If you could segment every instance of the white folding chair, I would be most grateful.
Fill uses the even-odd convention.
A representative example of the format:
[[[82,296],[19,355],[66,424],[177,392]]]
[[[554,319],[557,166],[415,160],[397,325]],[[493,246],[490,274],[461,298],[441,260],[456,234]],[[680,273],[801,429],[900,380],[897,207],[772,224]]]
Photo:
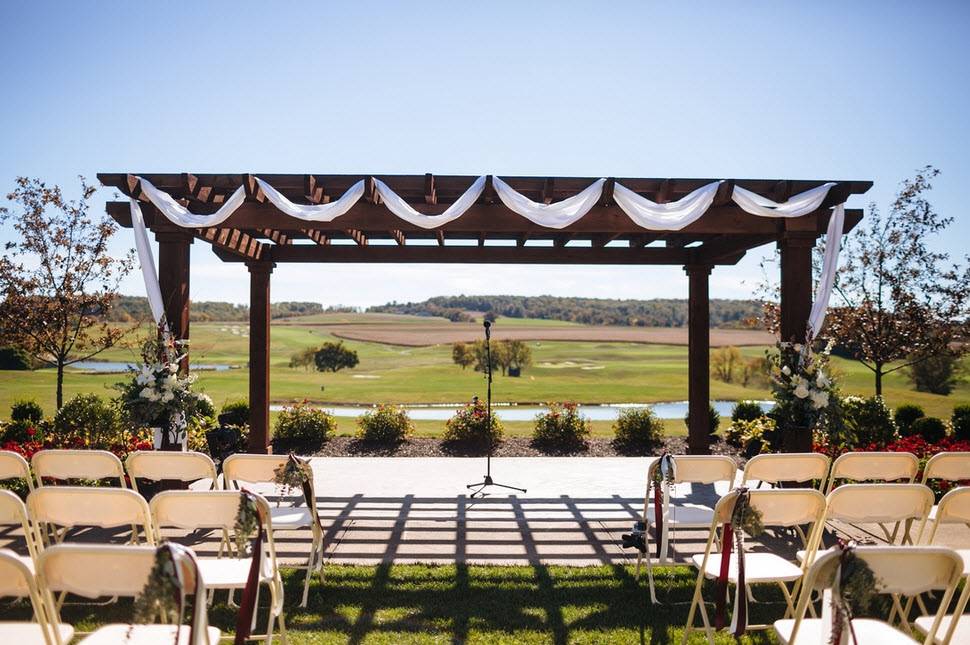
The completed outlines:
[[[171,480],[192,483],[204,480],[211,481],[209,489],[219,489],[215,464],[209,456],[199,452],[157,451],[136,451],[129,454],[124,465],[129,475],[132,489],[137,491],[137,479],[156,481]]]
[[[808,549],[810,553],[816,548],[821,535],[826,504],[826,498],[816,489],[790,489],[752,490],[748,492],[750,508],[760,510],[763,526],[776,528],[809,525]],[[721,575],[722,554],[714,552],[718,541],[718,528],[731,521],[740,493],[732,491],[720,499],[714,512],[704,553],[692,556],[692,563],[698,572],[683,639],[686,644],[694,626],[695,611],[699,609],[708,641],[713,644],[714,633],[707,612],[702,591],[704,580],[717,580]],[[777,585],[781,590],[787,606],[785,616],[794,616],[794,604],[805,565],[791,562],[772,552],[745,552],[744,557],[744,589],[737,589],[738,593],[748,594],[750,585]],[[727,583],[736,587],[739,583],[739,554],[732,551],[727,570]],[[771,625],[749,625],[747,629],[768,629]],[[734,531],[740,531],[742,527],[732,527]]]
[[[44,478],[66,481],[117,479],[121,488],[126,488],[124,468],[119,458],[109,451],[99,450],[50,449],[39,451],[32,456],[31,463],[38,487],[44,487]]]
[[[129,543],[138,544],[140,531],[149,544],[154,544],[155,540],[149,507],[142,496],[130,489],[69,486],[45,486],[36,489],[28,495],[26,506],[37,536],[38,546],[49,542],[46,527],[52,528],[55,542],[61,542],[71,528],[94,527],[105,529],[127,526],[130,530]]]
[[[52,546],[41,555],[38,565],[38,579],[47,612],[54,617],[58,615],[52,595],[70,593],[90,599],[102,597],[135,597],[144,589],[155,561],[156,547],[145,546],[71,544]],[[192,625],[111,624],[101,627],[80,642],[84,645],[111,645],[122,643],[133,645],[216,645],[221,635],[219,629],[208,626],[204,599],[198,596],[194,602]],[[202,595],[191,552],[175,544],[174,559],[184,582],[182,592]],[[57,640],[57,645],[64,645],[68,639]]]
[[[740,485],[747,486],[751,482],[763,483],[775,488],[784,482],[797,482],[805,487],[813,487],[821,492],[826,490],[826,484],[831,460],[827,455],[819,453],[771,453],[757,455],[748,460],[742,474]]]
[[[33,572],[34,565],[38,552],[38,548],[35,541],[36,535],[29,519],[25,504],[18,496],[7,490],[0,490],[0,526],[7,526],[18,527],[23,533],[28,556],[19,556]]]
[[[842,454],[833,463],[827,487],[826,494],[834,488],[839,480],[849,480],[853,482],[901,482],[910,483],[914,482],[919,470],[919,460],[914,454],[906,452],[851,452]]]
[[[25,481],[29,491],[33,490],[33,479],[30,472],[30,467],[27,461],[19,454],[12,451],[0,450],[0,481],[12,479],[21,479]]]
[[[949,482],[962,482],[970,480],[970,452],[941,452],[931,457],[926,464],[920,482],[924,484],[937,480]],[[933,521],[936,515],[937,509],[935,505],[929,519]]]
[[[910,546],[861,546],[855,548],[855,554],[865,561],[874,574],[877,593],[891,594],[893,598],[892,615],[902,615],[899,596],[913,597],[929,591],[943,591],[941,606],[933,619],[923,643],[929,645],[933,643],[963,568],[961,559],[954,551],[940,547]],[[820,553],[806,574],[794,617],[774,622],[775,635],[783,645],[812,645],[829,642],[831,619],[827,614],[828,598],[823,594],[822,618],[806,618],[805,614],[814,594],[831,588],[839,563],[841,554],[837,549]],[[857,618],[852,621],[852,627],[860,645],[879,645],[910,644],[919,642],[891,625],[891,616],[883,620],[872,618]],[[909,628],[906,618],[902,616],[903,627]]]
[[[970,643],[970,620],[961,619],[970,600],[970,549],[956,549],[963,562],[962,575],[964,582],[963,588],[953,612],[944,617],[939,627],[940,633],[945,634],[942,638],[937,635],[937,641],[944,643]],[[932,545],[936,539],[939,527],[944,524],[962,524],[970,527],[970,487],[960,487],[949,491],[935,508],[936,512],[935,520],[930,526],[925,544]],[[929,634],[934,618],[933,616],[923,616],[916,619],[915,623],[917,630],[924,634]]]
[[[687,484],[693,485],[723,483],[730,487],[737,476],[737,463],[731,458],[726,456],[710,455],[684,455],[673,457],[675,464],[674,485]],[[715,512],[710,506],[694,502],[677,502],[670,490],[670,495],[664,493],[661,506],[662,527],[659,532],[658,539],[660,543],[660,562],[665,563],[669,555],[670,545],[670,530],[675,529],[707,529]],[[655,459],[648,469],[647,488],[644,502],[643,521],[648,525],[655,525],[655,510],[651,505],[653,500],[651,494],[655,470],[660,467],[660,459]],[[637,562],[637,571],[638,575],[642,558],[640,553]]]
[[[223,555],[221,548],[218,557],[196,557],[203,583],[207,590],[245,590],[253,557],[259,557],[259,582],[269,588],[270,596],[266,634],[255,638],[265,638],[269,644],[273,640],[275,620],[279,623],[281,637],[285,643],[286,633],[283,611],[283,587],[273,539],[273,525],[269,505],[263,497],[254,494],[265,534],[262,553],[244,557],[237,557],[230,553]],[[157,532],[164,528],[176,528],[184,530],[222,530],[233,533],[237,516],[244,491],[164,491],[153,497],[150,505]],[[253,623],[257,619],[254,612]]]
[[[10,645],[59,645],[70,641],[74,635],[74,628],[70,625],[49,620],[47,612],[37,585],[33,568],[14,552],[7,549],[0,549],[0,597],[29,598],[34,612],[34,621],[0,621],[0,640]]]
[[[288,531],[304,529],[310,529],[312,538],[309,557],[305,566],[306,570],[301,607],[307,607],[309,586],[312,573],[318,572],[322,581],[324,549],[322,525],[318,514],[314,484],[312,476],[309,481],[309,499],[304,499],[304,506],[280,505],[271,506],[274,531]],[[223,473],[226,488],[239,487],[244,484],[273,484],[275,476],[275,470],[287,463],[288,455],[262,455],[237,453],[228,457],[223,464]],[[299,497],[304,497],[303,491],[298,491]]]

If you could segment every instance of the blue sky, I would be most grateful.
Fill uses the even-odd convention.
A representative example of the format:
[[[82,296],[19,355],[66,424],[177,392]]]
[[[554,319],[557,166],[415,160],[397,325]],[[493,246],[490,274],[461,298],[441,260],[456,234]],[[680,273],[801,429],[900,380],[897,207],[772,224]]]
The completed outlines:
[[[5,193],[19,174],[68,185],[100,171],[173,172],[327,172],[869,179],[877,183],[868,196],[849,205],[888,204],[900,180],[928,162],[943,169],[932,196],[938,210],[957,219],[949,234],[933,245],[962,256],[970,239],[970,223],[961,198],[970,185],[970,38],[970,2],[522,3],[367,3],[92,3],[32,1],[0,3],[0,187]],[[272,299],[365,305],[451,293],[517,293],[649,298],[686,296],[686,280],[678,268],[533,267],[301,265],[277,268]],[[203,243],[193,245],[192,298],[247,302],[249,280],[243,266],[221,264]],[[757,251],[734,267],[716,269],[712,278],[712,296],[746,297],[761,276]],[[137,273],[123,285],[126,293],[144,294]],[[132,245],[130,231],[121,231],[115,243],[118,253]]]

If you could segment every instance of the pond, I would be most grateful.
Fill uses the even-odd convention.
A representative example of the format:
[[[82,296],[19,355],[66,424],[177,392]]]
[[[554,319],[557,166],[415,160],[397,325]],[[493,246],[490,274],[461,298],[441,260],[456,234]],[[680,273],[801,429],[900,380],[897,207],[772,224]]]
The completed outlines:
[[[103,373],[120,373],[125,372],[132,368],[137,368],[136,364],[124,362],[100,361],[80,361],[69,366],[70,368],[83,371]],[[229,365],[221,364],[204,364],[192,363],[191,367],[192,371],[223,371],[231,369]]]
[[[621,411],[633,407],[652,407],[657,416],[664,419],[683,419],[687,412],[688,401],[649,403],[647,404],[619,404],[585,405],[580,406],[581,413],[592,421],[613,421],[617,419]],[[442,404],[438,405],[407,405],[408,413],[413,420],[426,421],[445,421],[455,414],[461,404]],[[522,406],[503,404],[494,404],[493,408],[497,416],[504,421],[532,421],[538,414],[547,411],[546,406]],[[319,406],[338,417],[356,417],[372,409],[364,406]],[[712,403],[720,416],[729,417],[736,401],[712,401]],[[770,401],[756,401],[765,410],[769,410],[774,404]],[[271,410],[278,411],[285,407],[281,405],[272,405]]]

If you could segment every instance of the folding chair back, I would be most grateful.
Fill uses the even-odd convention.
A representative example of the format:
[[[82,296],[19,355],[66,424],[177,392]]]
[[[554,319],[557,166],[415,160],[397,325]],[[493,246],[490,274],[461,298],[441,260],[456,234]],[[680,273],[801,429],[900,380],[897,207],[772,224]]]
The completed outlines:
[[[225,487],[230,489],[230,481],[238,487],[242,482],[255,483],[273,483],[275,476],[274,470],[287,463],[288,455],[262,455],[238,453],[228,456],[223,464],[223,473],[225,480]]]
[[[24,502],[15,494],[7,490],[0,490],[0,526],[19,526],[24,534],[24,538],[29,554],[32,559],[37,556],[35,538]]]
[[[148,544],[155,544],[149,507],[141,495],[128,489],[67,486],[40,487],[28,495],[27,502],[28,515],[35,523],[67,528],[82,526],[109,528],[128,526],[132,528],[131,541],[137,542],[137,527],[143,528]]]
[[[763,454],[753,457],[746,463],[741,481],[742,485],[755,480],[774,485],[785,481],[802,482],[818,481],[817,490],[824,490],[830,464],[829,456],[819,453],[777,453],[775,454]]]
[[[31,462],[38,486],[44,486],[43,477],[62,480],[87,480],[118,479],[122,488],[126,487],[124,469],[119,458],[111,452],[102,450],[83,450],[54,449],[37,451],[33,456]]]
[[[834,461],[829,479],[827,490],[831,491],[835,485],[836,480],[843,479],[859,482],[876,481],[889,482],[903,480],[911,484],[915,479],[919,469],[919,459],[911,453],[905,452],[853,452],[843,454]]]
[[[674,457],[675,467],[675,483],[686,483],[709,484],[722,481],[733,483],[737,473],[737,463],[731,457],[720,455],[678,455]],[[649,474],[651,482],[654,470],[659,467],[661,460],[657,459],[651,465]]]
[[[954,523],[970,524],[970,487],[959,487],[951,490],[943,496],[937,508],[935,517],[927,543],[932,543],[936,535],[937,530],[941,524]]]
[[[156,481],[167,479],[191,482],[208,479],[212,481],[211,488],[219,488],[215,465],[210,456],[197,452],[155,451],[137,451],[131,453],[126,460],[125,465],[131,480],[131,487],[137,491],[136,479],[142,479]]]
[[[0,481],[11,479],[22,479],[26,481],[29,490],[33,490],[33,481],[30,472],[30,467],[27,461],[19,454],[12,451],[0,450]]]
[[[189,531],[204,529],[223,529],[231,532],[234,528],[242,494],[238,491],[180,491],[172,490],[162,492],[152,498],[150,505],[151,512],[157,530],[163,527],[178,528]],[[270,531],[272,526],[267,526],[270,514],[268,505],[263,498],[258,496],[261,513],[265,505],[266,517],[263,525]]]
[[[29,598],[34,612],[34,622],[22,621],[18,622],[6,621],[0,622],[0,640],[16,645],[24,643],[39,643],[59,645],[70,642],[74,635],[74,629],[69,625],[51,621],[35,576],[29,565],[15,553],[7,549],[0,549],[0,597]]]
[[[925,642],[932,643],[961,575],[963,567],[962,560],[958,554],[950,549],[939,547],[915,546],[859,546],[854,549],[855,555],[865,561],[874,575],[876,592],[882,594],[894,594],[911,597],[931,591],[944,591],[934,623],[933,627]],[[795,643],[813,593],[831,588],[840,560],[840,551],[832,550],[819,555],[807,573],[796,610],[794,623],[784,642]],[[895,614],[901,606],[894,599]]]
[[[19,598],[30,597],[33,603],[38,597],[33,574],[27,563],[12,550],[4,548],[0,550],[0,597],[15,597]]]
[[[948,481],[957,481],[970,480],[970,452],[941,452],[930,458],[925,467],[921,481],[923,483],[936,479]]]
[[[923,484],[846,484],[836,488],[828,496],[827,520],[833,519],[853,523],[886,523],[910,520],[924,520],[932,507],[934,500],[933,491]]]

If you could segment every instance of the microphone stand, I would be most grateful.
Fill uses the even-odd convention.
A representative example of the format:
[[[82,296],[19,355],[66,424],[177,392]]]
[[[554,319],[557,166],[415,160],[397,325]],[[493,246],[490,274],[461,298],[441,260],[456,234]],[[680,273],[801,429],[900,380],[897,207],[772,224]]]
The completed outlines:
[[[491,475],[491,459],[494,448],[494,438],[491,413],[492,383],[493,378],[490,351],[490,333],[491,322],[484,320],[486,360],[485,368],[487,384],[486,411],[486,418],[489,425],[489,443],[486,472],[483,481],[467,485],[468,489],[476,488],[471,497],[479,496],[483,497],[489,494],[483,491],[486,487],[493,486],[527,493],[526,489],[495,482]]]

